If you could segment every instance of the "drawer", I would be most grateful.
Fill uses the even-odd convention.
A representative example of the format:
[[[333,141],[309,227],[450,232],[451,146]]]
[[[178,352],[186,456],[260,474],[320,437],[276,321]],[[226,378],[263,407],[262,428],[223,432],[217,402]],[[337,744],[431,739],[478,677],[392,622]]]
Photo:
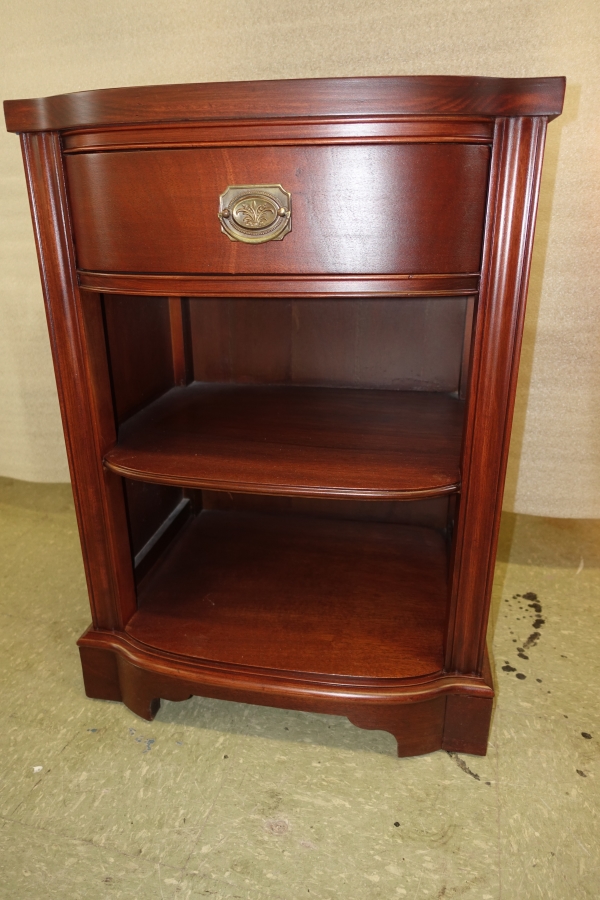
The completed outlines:
[[[298,146],[159,149],[84,153],[65,156],[78,268],[91,271],[147,273],[306,274],[413,274],[477,273],[480,264],[490,152],[488,145],[474,144],[409,143],[388,145]],[[279,184],[292,195],[292,230],[281,240],[252,244],[231,241],[222,231],[218,215],[220,194],[230,185]]]

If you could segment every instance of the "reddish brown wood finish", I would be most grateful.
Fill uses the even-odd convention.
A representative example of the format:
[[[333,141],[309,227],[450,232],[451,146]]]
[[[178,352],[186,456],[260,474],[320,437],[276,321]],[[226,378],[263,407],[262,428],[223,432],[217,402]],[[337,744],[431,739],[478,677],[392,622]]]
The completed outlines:
[[[196,383],[186,388],[174,389],[121,426],[118,443],[104,455],[107,467],[125,477],[198,488],[253,493],[372,499],[407,499],[451,493],[458,489],[463,403],[443,393],[216,385]]]
[[[478,316],[474,336],[470,395],[468,403],[462,464],[461,510],[458,517],[452,602],[446,661],[447,671],[482,672],[483,657],[517,377],[546,126],[544,117],[497,120],[489,194],[488,217]]]
[[[278,495],[248,494],[202,490],[201,495],[201,509],[212,509],[229,511],[278,513],[348,521],[362,521],[420,526],[444,533],[449,520],[449,503],[455,495],[413,500],[409,502],[399,501],[387,501],[310,498]]]
[[[453,393],[459,389],[461,370],[468,363],[468,354],[463,352],[467,299],[458,298],[405,298],[337,299],[334,303],[329,299],[193,299],[189,301],[194,380],[237,383],[287,384],[431,391]]]
[[[204,511],[197,517],[162,564],[141,586],[138,597],[139,608],[126,627],[127,633],[144,645],[191,659],[291,673],[300,671],[322,679],[409,679],[442,672],[448,597],[446,544],[443,535],[430,529],[398,525],[240,512]]]
[[[145,298],[108,295],[103,304],[105,321],[107,349],[110,361],[110,374],[116,422],[120,423],[175,385],[169,307],[166,298]]]
[[[91,291],[132,295],[157,296],[173,295],[191,297],[252,297],[257,298],[308,297],[350,297],[423,296],[460,296],[478,293],[479,275],[448,275],[334,276],[241,276],[196,276],[136,274],[132,275],[79,271],[78,273],[80,286]]]
[[[394,684],[379,681],[364,685],[313,681],[295,672],[290,678],[241,667],[234,672],[229,666],[205,665],[151,650],[126,634],[88,630],[79,641],[85,687],[88,696],[100,699],[121,700],[141,717],[151,721],[160,707],[160,698],[179,702],[196,695],[248,703],[347,716],[359,728],[388,730],[397,738],[399,756],[410,756],[442,749],[485,755],[493,701],[492,681],[467,676],[445,675]],[[489,664],[484,670],[489,675]],[[454,698],[464,702],[454,703]]]
[[[487,744],[492,712],[492,704],[491,699],[465,692],[460,693],[456,692],[447,697],[442,748],[448,751],[486,755]],[[492,678],[489,660],[486,647],[484,647],[483,668],[483,680],[486,685],[492,686]]]
[[[406,144],[384,145],[188,149],[78,154],[65,159],[78,264],[81,270],[122,273],[165,273],[296,274],[474,273],[479,269],[490,148],[475,144]],[[292,196],[292,231],[281,241],[252,245],[231,241],[222,235],[217,214],[220,194],[234,184],[281,184]]]
[[[138,714],[151,719],[163,698],[180,701],[194,694],[338,714],[365,728],[385,728],[397,736],[400,756],[439,749],[485,753],[493,696],[485,639],[546,123],[561,111],[565,79],[502,79],[419,77],[168,86],[100,91],[5,104],[8,130],[52,133],[23,135],[22,144],[94,624],[79,641],[87,695],[124,702]],[[254,247],[231,243],[219,230],[215,199],[234,181],[283,184],[293,195],[293,228],[283,241]],[[403,333],[392,307],[422,303]],[[440,359],[418,348],[425,322]],[[465,333],[457,335],[455,318],[441,313],[458,303]],[[373,388],[435,388],[439,394]],[[194,376],[228,385],[188,384]]]
[[[181,148],[206,147],[261,146],[264,142],[264,127],[269,126],[269,146],[331,145],[360,142],[367,139],[370,144],[403,142],[468,143],[491,143],[493,135],[493,120],[488,118],[442,117],[425,117],[413,118],[393,116],[380,117],[310,118],[264,120],[205,122],[188,124],[184,127],[178,124],[137,126],[133,128],[114,127],[102,131],[92,130],[69,132],[65,134],[64,145],[66,154],[95,151],[160,148],[165,146]]]
[[[136,481],[124,479],[124,484],[130,532],[132,554],[134,559],[151,539],[164,521],[178,505],[183,497],[182,490],[176,487],[166,486],[148,482]]]
[[[98,299],[86,305],[77,286],[74,256],[61,160],[60,137],[55,134],[22,135],[22,146],[54,364],[93,620],[98,628],[115,628],[123,625],[136,607],[122,485],[119,479],[102,468],[102,454],[115,439],[100,309]],[[103,379],[106,389],[103,393],[94,391],[94,383]]]
[[[339,116],[346,117],[391,115],[460,116],[546,116],[551,119],[562,112],[565,78],[531,78],[513,79],[457,76],[404,76],[361,78],[309,79],[231,83],[164,85],[89,91],[29,100],[10,100],[3,102],[8,131],[53,131],[120,124],[170,122],[190,122],[206,119],[266,119],[295,116]]]
[[[175,385],[185,385],[193,380],[192,351],[189,315],[189,303],[187,298],[175,297],[169,297],[169,308],[172,360],[174,381]]]

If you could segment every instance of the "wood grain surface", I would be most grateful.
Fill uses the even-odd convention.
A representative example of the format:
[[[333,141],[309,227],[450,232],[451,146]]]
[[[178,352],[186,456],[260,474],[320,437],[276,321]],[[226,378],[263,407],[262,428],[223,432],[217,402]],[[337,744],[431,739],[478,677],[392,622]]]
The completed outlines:
[[[114,628],[122,625],[135,608],[135,594],[122,481],[102,467],[102,454],[115,434],[101,311],[97,295],[87,299],[78,288],[61,157],[60,138],[55,134],[22,135],[22,146],[54,367],[57,384],[93,622],[98,627]]]
[[[62,130],[89,126],[223,118],[232,119],[252,117],[271,118],[294,115],[328,116],[385,115],[412,115],[557,116],[562,110],[565,78],[495,78],[460,76],[403,76],[397,77],[310,79],[253,82],[165,85],[87,91],[36,99],[4,101],[4,110],[8,131]]]
[[[466,298],[374,299],[307,299],[292,300],[256,299],[196,299],[189,300],[190,320],[190,339],[195,380],[240,383],[288,384],[456,392],[459,388],[461,366],[468,363],[468,354],[463,353],[466,305]]]
[[[88,291],[145,296],[172,296],[222,298],[237,298],[246,297],[279,299],[285,297],[305,298],[309,297],[336,298],[358,297],[363,298],[457,296],[474,295],[478,292],[479,278],[477,274],[461,275],[442,275],[438,274],[422,276],[411,274],[334,276],[308,275],[161,275],[92,272],[78,270],[79,285]]]
[[[483,677],[440,674],[409,679],[355,679],[281,672],[222,663],[207,663],[152,649],[123,632],[109,632],[89,629],[78,641],[87,696],[101,699],[121,700],[138,715],[148,720],[153,719],[159,709],[161,697],[173,701],[183,701],[195,695],[255,704],[347,716],[357,727],[390,731],[396,737],[399,757],[423,754],[440,749],[485,755],[493,702],[493,690],[486,653]]]
[[[123,149],[146,149],[164,147],[256,146],[263,143],[266,128],[269,146],[295,146],[320,144],[369,143],[427,142],[442,143],[492,143],[494,119],[479,117],[447,116],[408,117],[400,116],[310,117],[301,116],[293,118],[205,121],[185,124],[173,123],[138,125],[131,127],[115,126],[66,132],[62,143],[66,155],[84,152]]]
[[[113,471],[130,478],[218,490],[292,495],[389,499],[439,495],[459,490],[463,402],[440,393],[287,387],[234,386],[197,383],[172,390],[121,426],[117,444],[105,454],[105,464]]]
[[[463,480],[460,509],[456,525],[456,548],[446,664],[449,671],[482,672],[487,627],[517,378],[546,128],[544,118],[498,119],[495,140],[479,308],[474,331],[472,365],[462,461]]]
[[[401,678],[431,674],[441,670],[447,606],[447,557],[444,536],[432,530],[389,524],[346,522],[285,516],[213,511],[201,513],[158,568],[143,582],[139,594],[139,609],[127,625],[127,633],[149,646],[192,658],[270,669],[366,678]]]
[[[227,273],[231,274],[476,273],[480,266],[485,195],[490,152],[487,146],[475,144],[404,144],[384,145],[189,149],[78,154],[65,159],[79,269],[119,273]],[[220,231],[219,196],[229,185],[280,184],[292,194],[292,231],[283,240],[254,245],[233,241]]]
[[[172,350],[168,301],[164,298],[145,298],[108,295],[103,302],[107,349],[110,362],[110,375],[117,423],[121,422],[172,387],[175,383],[172,358]]]

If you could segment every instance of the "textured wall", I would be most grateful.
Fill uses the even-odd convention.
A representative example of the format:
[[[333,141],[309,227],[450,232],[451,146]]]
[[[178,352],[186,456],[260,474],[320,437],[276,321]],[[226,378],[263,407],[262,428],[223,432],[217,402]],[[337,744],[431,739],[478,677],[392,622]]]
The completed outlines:
[[[521,512],[568,517],[600,517],[600,264],[600,113],[600,4],[595,0],[406,0],[278,0],[140,0],[92,2],[88,0],[25,0],[3,4],[0,40],[1,94],[6,99],[112,86],[194,81],[393,74],[566,75],[569,81],[565,115],[550,126],[505,506]],[[0,475],[50,481],[68,478],[17,137],[2,133],[0,143]]]

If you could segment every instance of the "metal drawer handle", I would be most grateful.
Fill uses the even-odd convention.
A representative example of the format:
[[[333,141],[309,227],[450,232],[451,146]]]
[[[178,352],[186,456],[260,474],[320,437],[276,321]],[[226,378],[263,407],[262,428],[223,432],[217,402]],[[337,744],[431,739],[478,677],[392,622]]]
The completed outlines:
[[[234,185],[227,188],[220,197],[218,214],[221,224],[221,231],[233,241],[256,244],[274,240],[282,240],[291,230],[291,194],[283,189],[282,185]]]

